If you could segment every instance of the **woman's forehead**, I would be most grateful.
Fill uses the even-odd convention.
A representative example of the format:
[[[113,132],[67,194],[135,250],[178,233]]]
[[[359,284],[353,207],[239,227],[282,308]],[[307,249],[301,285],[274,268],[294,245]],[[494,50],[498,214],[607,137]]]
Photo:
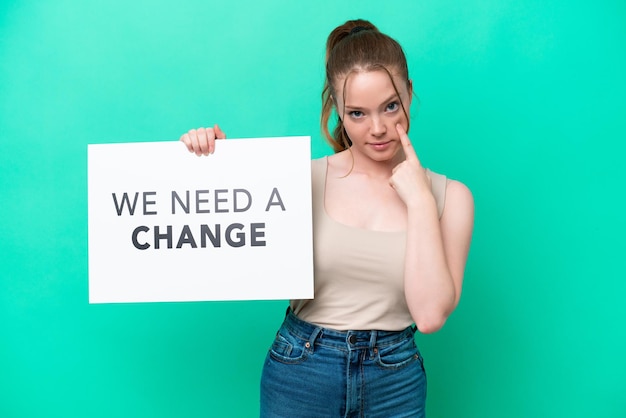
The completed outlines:
[[[336,89],[337,99],[343,101],[344,97],[348,102],[361,101],[374,102],[377,100],[383,101],[398,94],[404,96],[407,91],[407,86],[400,76],[381,69],[382,70],[360,71],[354,71],[341,78],[336,79]]]

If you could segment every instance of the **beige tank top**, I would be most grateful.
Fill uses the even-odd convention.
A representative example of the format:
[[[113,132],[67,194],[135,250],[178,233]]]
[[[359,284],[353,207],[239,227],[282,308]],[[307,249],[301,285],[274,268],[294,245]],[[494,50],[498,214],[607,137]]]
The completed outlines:
[[[340,330],[402,330],[413,323],[404,295],[403,281],[406,231],[391,232],[373,231],[349,226],[335,221],[326,214],[324,204],[327,164],[326,157],[312,161],[313,242],[314,248],[314,300],[291,300],[291,307],[300,319],[325,327]],[[440,218],[443,211],[445,199],[446,177],[427,170],[432,182],[432,187]]]

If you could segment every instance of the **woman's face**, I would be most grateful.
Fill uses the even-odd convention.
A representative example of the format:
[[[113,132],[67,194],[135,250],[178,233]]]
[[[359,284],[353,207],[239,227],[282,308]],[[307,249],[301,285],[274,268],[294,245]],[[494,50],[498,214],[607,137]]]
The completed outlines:
[[[408,130],[408,121],[403,109],[403,105],[408,115],[411,98],[411,94],[405,82],[394,76],[394,81],[400,95],[398,96],[388,73],[382,69],[373,71],[352,73],[344,79],[337,80],[337,108],[345,129],[352,143],[352,152],[376,161],[389,161],[403,148],[395,127],[398,122]]]

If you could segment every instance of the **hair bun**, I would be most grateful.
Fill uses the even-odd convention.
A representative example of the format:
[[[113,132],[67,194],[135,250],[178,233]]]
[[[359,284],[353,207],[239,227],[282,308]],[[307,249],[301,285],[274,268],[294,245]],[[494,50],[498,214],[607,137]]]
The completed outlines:
[[[351,35],[362,31],[370,30],[372,29],[367,27],[361,26],[356,26],[350,30],[349,34]]]

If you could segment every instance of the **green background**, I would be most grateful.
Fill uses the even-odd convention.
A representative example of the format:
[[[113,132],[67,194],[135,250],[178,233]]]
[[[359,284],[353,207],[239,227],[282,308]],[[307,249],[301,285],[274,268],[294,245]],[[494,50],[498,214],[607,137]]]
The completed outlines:
[[[413,106],[411,138],[424,165],[467,183],[474,193],[476,205],[475,231],[461,304],[441,332],[416,337],[426,359],[429,382],[428,417],[626,417],[626,307],[624,173],[626,126],[626,3],[622,1],[493,0],[260,2],[254,1],[33,1],[3,0],[0,10],[0,417],[252,417],[258,415],[258,382],[265,353],[284,313],[285,301],[89,305],[87,265],[87,143],[175,140],[188,129],[219,122],[230,137],[312,135],[315,158],[329,153],[318,127],[325,38],[332,28],[350,18],[365,17],[400,41],[407,53],[411,77],[421,104]]]

